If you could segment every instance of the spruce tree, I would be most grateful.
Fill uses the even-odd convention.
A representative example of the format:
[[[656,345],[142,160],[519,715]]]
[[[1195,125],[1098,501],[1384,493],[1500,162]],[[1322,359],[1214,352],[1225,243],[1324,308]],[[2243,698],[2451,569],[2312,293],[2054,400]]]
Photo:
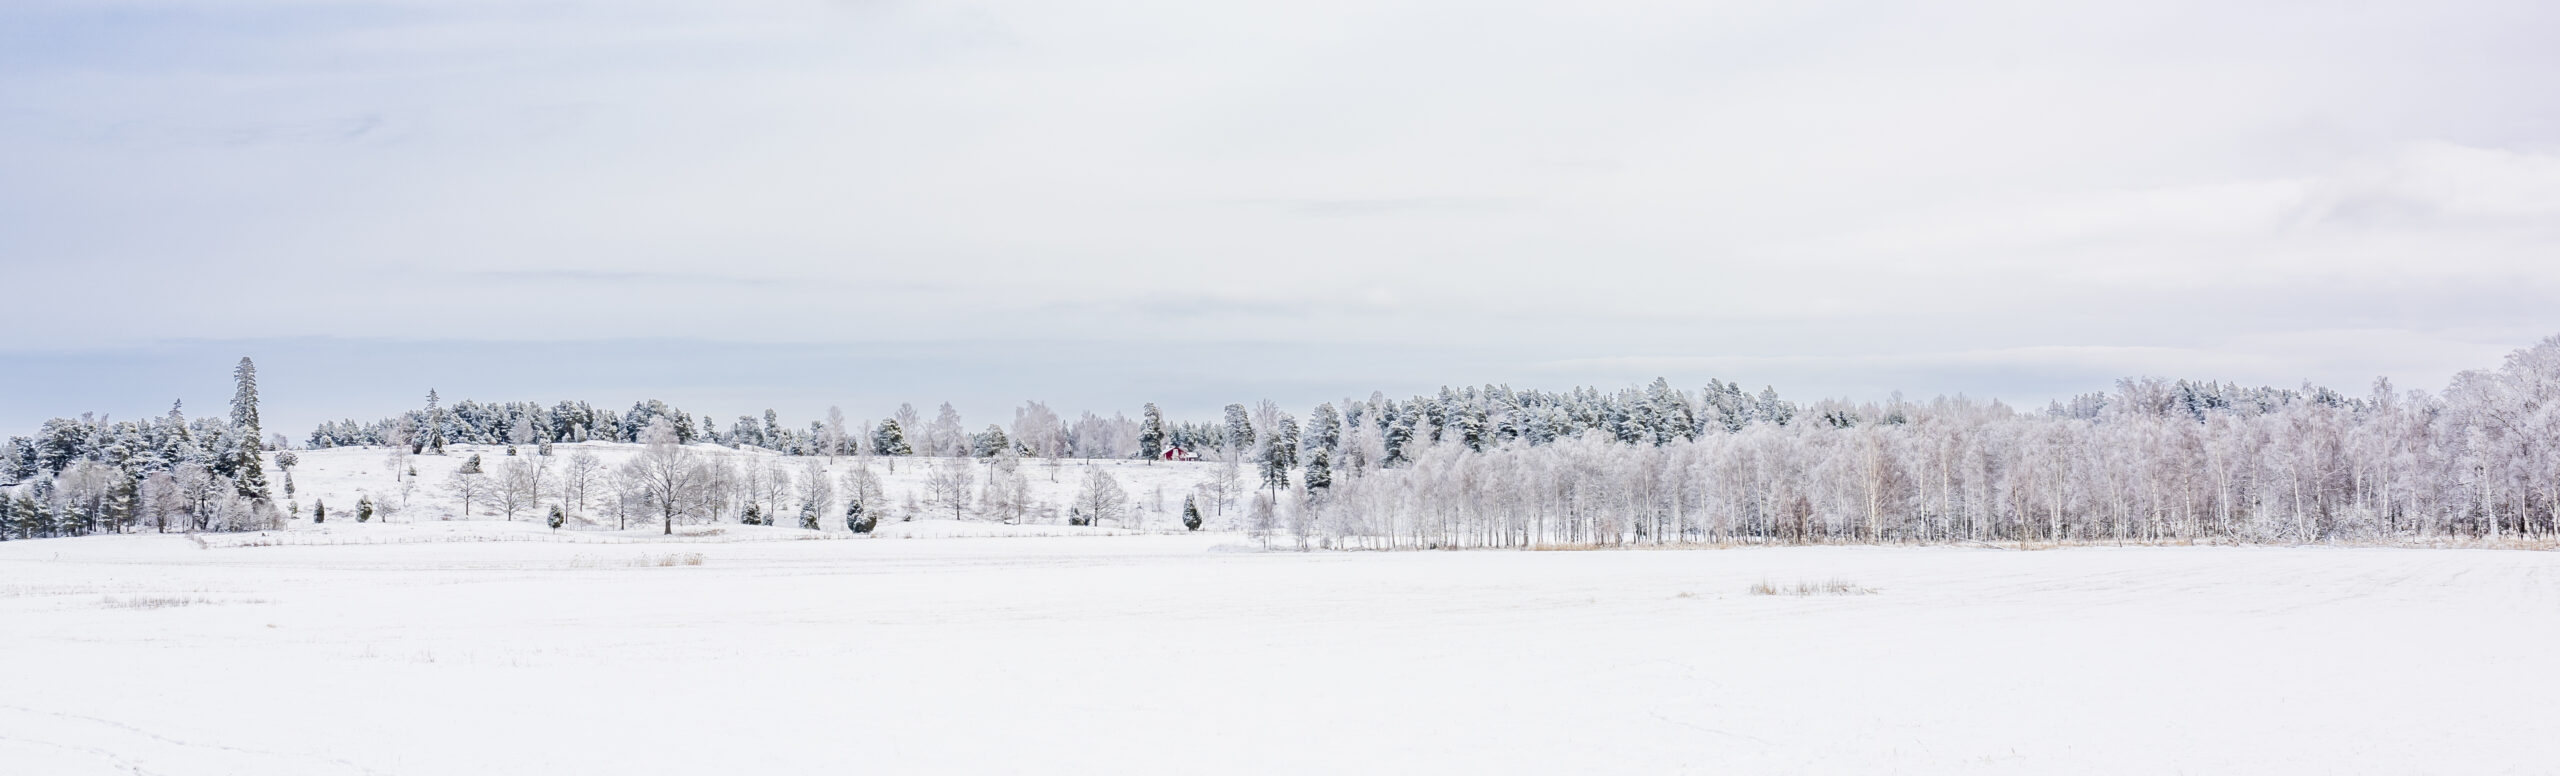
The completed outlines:
[[[260,423],[258,408],[258,393],[255,367],[250,358],[243,356],[235,368],[235,394],[232,401],[231,421],[233,426],[242,430],[254,441],[258,434]]]
[[[866,510],[864,502],[859,497],[848,500],[845,520],[848,530],[858,534],[869,534],[876,526],[877,518]]]
[[[1198,530],[1203,523],[1201,514],[1196,502],[1196,494],[1185,494],[1182,516],[1182,521],[1187,530],[1194,531]]]
[[[235,394],[233,398],[230,419],[233,433],[239,436],[231,453],[230,468],[240,496],[254,500],[269,499],[269,489],[263,473],[258,410],[258,394],[254,363],[244,356],[235,368]]]
[[[327,515],[326,505],[324,501],[315,501],[315,505],[313,513],[313,522],[316,524],[324,523]]]
[[[1156,405],[1151,402],[1144,405],[1138,441],[1140,449],[1138,454],[1150,462],[1162,458],[1165,451],[1166,434],[1161,413]]]
[[[1305,469],[1304,478],[1305,485],[1311,498],[1320,498],[1332,485],[1330,455],[1326,449],[1318,448],[1310,453]]]
[[[566,513],[560,505],[551,505],[547,520],[549,527],[556,531],[566,523]]]
[[[427,404],[422,421],[424,426],[416,437],[418,441],[413,444],[413,450],[441,455],[447,440],[445,434],[446,416],[437,392],[432,388],[427,397]]]
[[[375,508],[368,496],[360,498],[357,508],[357,519],[359,523],[365,523],[373,516]]]
[[[480,474],[484,473],[481,456],[474,452],[459,469],[460,474]]]
[[[814,531],[820,529],[821,512],[818,504],[814,501],[803,501],[800,512],[800,528]]]

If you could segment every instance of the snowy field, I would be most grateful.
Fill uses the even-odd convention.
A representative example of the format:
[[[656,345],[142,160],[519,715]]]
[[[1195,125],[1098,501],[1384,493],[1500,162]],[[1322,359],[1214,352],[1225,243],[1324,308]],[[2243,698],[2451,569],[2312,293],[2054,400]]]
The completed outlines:
[[[1086,537],[635,543],[530,540],[205,548],[182,536],[97,537],[0,543],[0,774],[1116,773],[2550,773],[2560,741],[2545,733],[2560,686],[2550,652],[2560,638],[2560,554],[2509,551],[2233,548],[2008,550],[1824,548],[1610,552],[1250,553],[1228,534]],[[384,529],[465,538],[527,530],[484,521]],[[1757,595],[1749,588],[1837,581],[1854,595]]]

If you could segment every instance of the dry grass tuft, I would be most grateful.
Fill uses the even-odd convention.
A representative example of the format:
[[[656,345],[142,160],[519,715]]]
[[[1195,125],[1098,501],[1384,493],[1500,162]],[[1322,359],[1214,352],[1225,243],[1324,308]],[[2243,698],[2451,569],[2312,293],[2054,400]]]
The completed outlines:
[[[654,556],[643,556],[634,565],[662,567],[687,566],[702,566],[705,560],[703,554],[692,552]]]
[[[227,603],[266,603],[266,599],[248,599],[222,600],[199,596],[138,595],[134,596],[104,596],[99,603],[103,608],[141,610],[169,608],[196,605],[215,605]]]
[[[1748,594],[1769,596],[1786,595],[1800,597],[1822,595],[1868,595],[1877,593],[1877,589],[1865,587],[1843,579],[1834,578],[1823,582],[1800,582],[1790,586],[1779,586],[1765,580],[1759,582],[1745,589]]]

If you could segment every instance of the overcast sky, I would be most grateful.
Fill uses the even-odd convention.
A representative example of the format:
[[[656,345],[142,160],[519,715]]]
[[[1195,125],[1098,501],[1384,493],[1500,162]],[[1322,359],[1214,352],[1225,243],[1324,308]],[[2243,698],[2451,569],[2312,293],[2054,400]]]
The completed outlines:
[[[2560,328],[2560,3],[1920,3],[1076,2],[10,0],[0,13],[0,416],[12,434],[54,414],[157,414],[175,397],[209,412],[227,396],[227,364],[250,354],[266,373],[269,429],[301,434],[320,417],[389,415],[436,387],[449,397],[613,402],[655,396],[722,417],[772,406],[803,422],[834,403],[860,418],[950,398],[979,423],[1025,397],[1109,411],[1156,400],[1185,413],[1268,396],[1288,404],[1497,381],[1546,388],[1724,377],[1806,398],[1964,393],[2035,404],[2139,374],[2362,390],[2378,374],[2426,389]]]

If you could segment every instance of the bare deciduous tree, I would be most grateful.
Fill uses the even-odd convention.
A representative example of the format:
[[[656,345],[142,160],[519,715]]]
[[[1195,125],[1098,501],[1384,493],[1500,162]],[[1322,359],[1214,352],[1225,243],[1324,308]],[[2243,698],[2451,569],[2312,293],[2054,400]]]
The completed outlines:
[[[973,468],[965,459],[945,459],[936,461],[928,472],[924,485],[926,506],[938,510],[948,510],[954,519],[961,519],[972,498],[975,475]]]

